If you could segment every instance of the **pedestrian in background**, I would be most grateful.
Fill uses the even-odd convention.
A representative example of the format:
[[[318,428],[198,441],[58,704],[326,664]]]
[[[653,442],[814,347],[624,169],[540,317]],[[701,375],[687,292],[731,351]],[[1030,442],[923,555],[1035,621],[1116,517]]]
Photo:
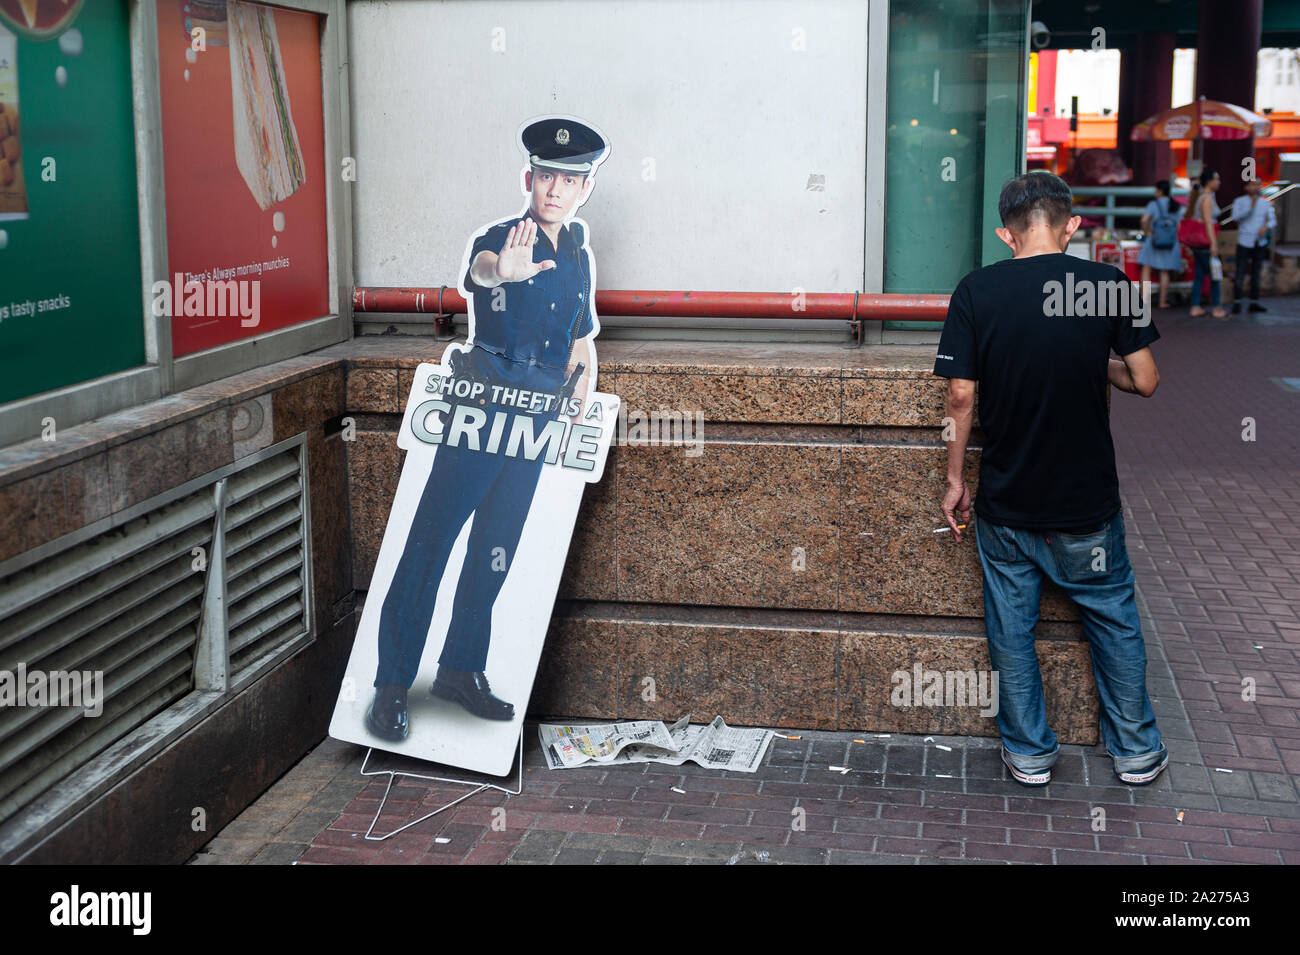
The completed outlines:
[[[1178,232],[1182,209],[1172,196],[1170,181],[1163,179],[1155,183],[1156,197],[1148,203],[1141,221],[1141,229],[1147,236],[1137,261],[1142,267],[1141,276],[1144,292],[1149,286],[1153,269],[1159,272],[1159,295],[1157,307],[1163,309],[1168,307],[1168,289],[1172,273],[1181,274],[1183,266],[1178,238]]]
[[[1206,312],[1201,306],[1202,286],[1206,275],[1210,275],[1212,313],[1215,318],[1222,319],[1228,316],[1221,306],[1221,270],[1216,280],[1213,264],[1218,262],[1217,218],[1221,211],[1214,196],[1221,184],[1218,172],[1207,168],[1199,177],[1200,189],[1195,193],[1187,215],[1179,228],[1179,239],[1192,250],[1194,263],[1190,316],[1195,317],[1205,316]]]
[[[1232,314],[1239,314],[1243,300],[1247,302],[1249,312],[1264,312],[1268,310],[1259,302],[1260,294],[1259,282],[1261,266],[1269,247],[1268,235],[1277,223],[1276,213],[1271,202],[1260,198],[1261,183],[1256,177],[1245,183],[1246,194],[1235,199],[1231,208],[1233,220],[1238,223],[1238,240]]]

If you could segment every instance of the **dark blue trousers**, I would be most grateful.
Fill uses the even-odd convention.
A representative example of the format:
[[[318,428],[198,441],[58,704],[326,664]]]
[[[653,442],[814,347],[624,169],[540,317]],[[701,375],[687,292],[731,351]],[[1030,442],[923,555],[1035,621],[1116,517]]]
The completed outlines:
[[[490,642],[493,605],[509,573],[544,463],[543,455],[534,460],[465,449],[461,447],[439,446],[391,585],[384,599],[379,626],[379,660],[375,684],[411,687],[416,677],[440,586],[452,548],[467,520],[472,518],[467,551],[455,594],[449,628],[439,663],[451,670],[484,671]],[[509,386],[552,391],[558,387],[554,374],[532,373],[523,380],[500,380]],[[535,415],[537,431],[556,415]],[[498,407],[490,404],[483,407],[490,419]],[[442,428],[447,432],[451,415]]]

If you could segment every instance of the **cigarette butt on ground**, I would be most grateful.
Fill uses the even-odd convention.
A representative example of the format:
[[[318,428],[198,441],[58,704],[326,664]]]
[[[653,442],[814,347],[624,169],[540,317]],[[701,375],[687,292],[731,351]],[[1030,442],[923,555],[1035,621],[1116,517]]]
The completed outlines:
[[[866,743],[865,742],[865,740],[861,739],[855,739],[851,742],[862,744]]]
[[[451,841],[450,837],[436,837],[435,842],[438,844],[446,844]]]
[[[1183,810],[1178,810],[1176,817],[1179,822],[1183,821],[1185,815]]]
[[[793,736],[789,735],[785,735],[777,733],[774,733],[774,735],[780,738],[788,740],[799,740],[803,737],[796,735]]]
[[[948,746],[941,744],[935,744],[936,748],[942,750],[946,752],[951,752],[952,748]]]
[[[1233,769],[1220,768],[1216,768],[1215,771],[1221,773],[1226,773],[1230,774],[1233,773]]]
[[[681,794],[685,794],[685,790],[675,786],[671,788],[673,792]]]

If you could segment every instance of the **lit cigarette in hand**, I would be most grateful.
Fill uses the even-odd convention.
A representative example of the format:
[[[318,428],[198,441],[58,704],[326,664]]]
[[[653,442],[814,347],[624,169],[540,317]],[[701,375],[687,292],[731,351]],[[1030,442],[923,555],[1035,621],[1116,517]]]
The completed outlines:
[[[951,528],[946,526],[933,530],[932,533],[938,533],[951,532]],[[957,525],[958,529],[964,529],[967,527],[966,523]]]

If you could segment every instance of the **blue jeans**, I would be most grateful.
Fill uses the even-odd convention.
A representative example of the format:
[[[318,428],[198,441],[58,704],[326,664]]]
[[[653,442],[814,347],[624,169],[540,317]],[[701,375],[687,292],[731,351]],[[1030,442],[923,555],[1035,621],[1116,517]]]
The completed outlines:
[[[1210,274],[1210,261],[1211,257],[1209,248],[1192,250],[1194,265],[1191,299],[1191,307],[1198,307],[1201,302],[1202,287],[1204,278]],[[1210,280],[1212,307],[1219,307],[1221,302],[1221,281]]]
[[[1058,739],[1048,725],[1034,634],[1044,574],[1058,585],[1078,604],[1090,648],[1101,707],[1099,731],[1118,772],[1147,770],[1165,755],[1145,685],[1146,653],[1135,601],[1134,575],[1126,550],[1122,510],[1095,533],[1079,535],[1023,530],[992,524],[976,515],[976,538],[982,568],[986,626],[991,664],[999,676],[998,728],[1011,763],[1024,772],[1041,772],[1053,766],[1059,751]]]

